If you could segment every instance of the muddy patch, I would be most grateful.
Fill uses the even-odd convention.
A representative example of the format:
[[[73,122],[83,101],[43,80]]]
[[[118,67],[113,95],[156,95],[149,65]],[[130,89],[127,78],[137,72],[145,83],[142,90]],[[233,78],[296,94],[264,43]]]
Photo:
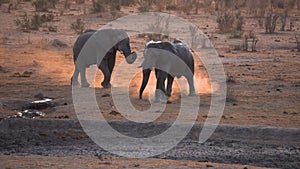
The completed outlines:
[[[220,125],[212,136],[207,142],[200,144],[197,139],[203,126],[201,125],[195,125],[187,137],[171,150],[155,157],[159,159],[188,160],[205,162],[209,161],[212,162],[232,164],[246,164],[256,166],[278,168],[298,168],[298,158],[300,155],[299,141],[300,129],[290,129],[254,126],[236,126]],[[112,157],[114,155],[104,150],[95,144],[83,131],[78,121],[74,120],[62,120],[30,119],[5,119],[0,122],[0,155],[23,155],[62,156],[72,156],[76,155],[104,157]],[[152,123],[141,125],[126,122],[109,122],[116,130],[120,131],[124,134],[132,136],[144,136],[153,134],[153,131],[162,132],[168,128],[171,124],[167,123]],[[161,148],[155,146],[150,148]]]

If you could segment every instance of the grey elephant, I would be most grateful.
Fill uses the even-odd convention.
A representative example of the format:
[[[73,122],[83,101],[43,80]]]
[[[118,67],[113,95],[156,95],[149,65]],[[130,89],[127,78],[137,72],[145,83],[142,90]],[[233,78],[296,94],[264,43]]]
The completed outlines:
[[[143,70],[143,78],[142,83],[139,94],[139,98],[142,99],[143,92],[149,80],[151,69],[155,67],[155,74],[157,79],[155,97],[155,101],[161,101],[167,97],[165,96],[171,96],[174,77],[179,77],[183,76],[187,79],[189,86],[189,96],[196,96],[195,90],[194,83],[193,75],[194,77],[194,59],[192,54],[189,48],[185,44],[178,40],[173,41],[172,43],[168,42],[156,42],[152,41],[148,42],[145,48],[144,53],[144,60],[142,64]],[[165,89],[165,81],[167,77],[167,89]]]
[[[71,79],[71,85],[78,85],[78,77],[80,73],[81,85],[83,87],[89,87],[90,85],[86,79],[86,68],[93,64],[97,64],[98,68],[102,71],[104,75],[104,79],[101,85],[105,88],[110,87],[110,81],[112,72],[115,65],[116,59],[116,52],[118,51],[125,56],[127,63],[130,64],[134,63],[137,57],[136,53],[131,51],[130,44],[130,40],[126,32],[122,30],[114,29],[104,29],[99,31],[93,30],[88,30],[86,31],[78,37],[73,47],[73,56],[75,67],[73,75]]]

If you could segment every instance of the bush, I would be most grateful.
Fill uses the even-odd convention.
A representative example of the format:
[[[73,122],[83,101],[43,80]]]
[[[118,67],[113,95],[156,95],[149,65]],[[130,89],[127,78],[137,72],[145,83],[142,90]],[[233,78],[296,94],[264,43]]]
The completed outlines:
[[[27,14],[26,12],[20,19],[16,19],[15,21],[18,28],[24,30],[30,30],[31,26],[30,25],[30,19]]]
[[[219,14],[217,19],[218,27],[219,28],[221,33],[226,33],[231,32],[234,24],[235,20],[234,16],[228,12],[224,12],[220,14]]]
[[[272,34],[274,33],[276,29],[277,21],[279,17],[278,15],[274,14],[270,13],[272,14],[267,15],[265,19],[265,27],[266,33]]]
[[[219,28],[221,33],[237,32],[241,32],[243,30],[244,18],[245,17],[241,16],[241,12],[239,11],[235,14],[233,14],[228,12],[224,12],[220,14],[219,14],[217,19],[218,27]]]
[[[150,3],[144,2],[138,4],[141,6],[138,7],[138,11],[141,12],[149,12],[150,8],[151,10],[151,5],[148,4]]]
[[[85,24],[80,20],[82,19],[78,19],[73,23],[71,24],[71,28],[74,32],[78,34],[82,34],[85,28]]]
[[[51,32],[57,32],[57,27],[55,26],[50,25],[49,27],[48,25],[48,31]]]
[[[10,0],[0,0],[0,6],[5,3],[10,3]]]
[[[40,15],[36,14],[31,18],[31,22],[30,26],[31,30],[39,30],[39,28],[42,24],[43,22],[42,21],[42,17]]]
[[[123,1],[118,1],[122,3],[119,5],[126,6],[133,5],[137,3],[137,0],[121,0]]]
[[[300,34],[295,34],[295,36],[297,47],[298,52],[300,52]]]
[[[50,5],[48,1],[49,0],[36,0],[32,2],[32,5],[36,8],[34,9],[38,12],[47,12],[49,7],[50,7]]]
[[[242,31],[243,30],[244,18],[245,17],[241,16],[241,12],[239,11],[236,15],[235,22],[235,26],[234,24],[235,28],[235,31]]]
[[[166,8],[166,10],[171,10],[176,11],[177,10],[177,6],[175,5],[167,5]]]
[[[243,31],[233,30],[231,33],[231,34],[230,38],[237,39],[244,37],[243,36]]]
[[[52,14],[47,15],[43,14],[43,15],[36,14],[30,18],[26,13],[20,18],[22,19],[16,19],[16,24],[18,27],[19,28],[23,30],[39,30],[43,23],[48,22],[49,22],[53,21],[54,15]]]
[[[85,1],[86,0],[75,0],[76,4],[83,4]]]
[[[93,8],[93,11],[96,12],[104,12],[105,10],[105,6],[104,8],[105,1],[103,0],[93,0],[92,4]]]

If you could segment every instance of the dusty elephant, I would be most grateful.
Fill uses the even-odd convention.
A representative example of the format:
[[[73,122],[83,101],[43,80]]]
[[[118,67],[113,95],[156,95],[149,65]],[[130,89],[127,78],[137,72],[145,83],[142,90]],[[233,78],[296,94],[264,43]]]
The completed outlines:
[[[86,68],[93,64],[97,64],[98,68],[103,72],[104,78],[103,82],[100,84],[105,88],[110,87],[110,81],[112,72],[115,65],[116,57],[116,52],[118,51],[125,56],[126,60],[128,64],[132,64],[136,60],[137,56],[135,52],[131,52],[130,44],[130,40],[126,32],[122,30],[111,29],[98,30],[100,31],[92,30],[88,30],[86,31],[78,37],[73,47],[73,56],[75,67],[73,75],[71,79],[71,85],[78,85],[78,77],[80,73],[81,85],[83,87],[89,87],[90,85],[86,79]]]
[[[174,77],[179,77],[183,76],[187,79],[189,86],[189,95],[192,96],[196,95],[195,91],[194,82],[193,75],[194,77],[194,59],[192,54],[189,48],[184,44],[180,41],[176,40],[172,43],[168,42],[156,42],[152,41],[148,42],[145,48],[144,53],[144,60],[142,64],[143,70],[143,79],[139,94],[139,98],[142,99],[143,92],[149,80],[151,69],[155,67],[155,73],[157,80],[156,86],[155,101],[160,101],[165,98],[166,95],[171,96]],[[165,89],[165,82],[166,78],[168,79],[167,84],[167,89]]]

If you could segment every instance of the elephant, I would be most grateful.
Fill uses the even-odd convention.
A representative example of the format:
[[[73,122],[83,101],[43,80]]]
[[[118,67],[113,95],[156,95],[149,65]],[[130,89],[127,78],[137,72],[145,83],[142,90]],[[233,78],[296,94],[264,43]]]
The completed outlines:
[[[157,41],[159,42],[151,41],[147,43],[144,52],[144,60],[141,66],[143,69],[143,78],[141,87],[139,93],[139,98],[142,99],[143,92],[149,80],[151,69],[154,68],[157,81],[156,85],[155,100],[157,103],[171,96],[174,77],[181,78],[179,77],[183,76],[187,79],[189,86],[189,96],[196,96],[194,84],[194,59],[190,49],[182,41],[176,40],[171,43],[169,42],[165,42]],[[167,87],[165,90],[165,81],[167,77]],[[156,50],[160,48],[162,50]]]
[[[126,60],[128,64],[132,64],[136,60],[137,56],[136,52],[132,52],[130,46],[130,40],[126,32],[122,30],[114,29],[104,29],[99,31],[93,30],[88,30],[81,34],[77,39],[73,47],[73,56],[75,67],[73,75],[71,79],[71,85],[75,86],[79,84],[78,79],[79,73],[81,78],[81,87],[89,87],[90,85],[86,79],[86,68],[93,64],[97,64],[98,68],[103,72],[104,78],[103,82],[101,84],[104,88],[108,88],[111,86],[110,81],[112,72],[115,65],[116,59],[116,52],[118,51],[125,56]],[[84,45],[88,43],[90,45]],[[105,57],[99,57],[103,55]]]

